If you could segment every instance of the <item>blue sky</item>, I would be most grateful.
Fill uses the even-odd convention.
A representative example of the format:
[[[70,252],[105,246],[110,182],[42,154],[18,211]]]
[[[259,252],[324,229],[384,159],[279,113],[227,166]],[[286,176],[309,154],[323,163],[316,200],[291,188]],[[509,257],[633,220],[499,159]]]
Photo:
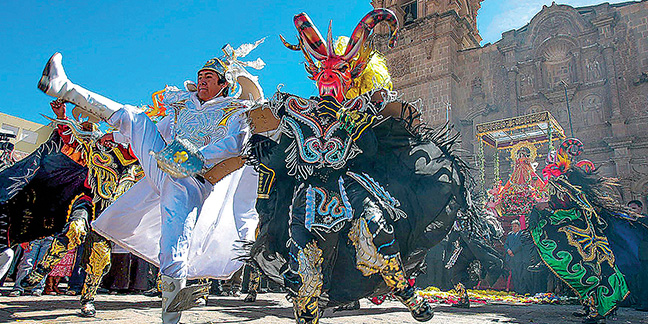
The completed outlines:
[[[369,0],[355,1],[249,1],[245,0],[229,1],[25,1],[0,1],[0,97],[0,111],[40,123],[47,123],[38,113],[52,115],[48,103],[51,99],[35,88],[43,67],[49,57],[56,51],[63,53],[63,63],[71,80],[121,103],[140,105],[150,104],[152,92],[162,89],[166,84],[181,87],[184,80],[195,79],[196,72],[208,58],[221,55],[221,48],[226,42],[235,47],[244,42],[253,42],[265,36],[267,40],[245,59],[253,60],[260,56],[268,65],[261,71],[250,70],[259,76],[266,96],[272,95],[279,83],[285,84],[283,90],[307,96],[317,93],[313,83],[305,77],[302,54],[285,49],[277,37],[281,34],[294,43],[296,32],[291,18],[299,12],[307,12],[323,34],[332,18],[334,35],[349,35],[359,20],[372,8]],[[485,0],[478,15],[478,25],[485,42],[495,42],[503,31],[521,27],[541,9],[543,4],[550,5],[552,1],[534,0]],[[569,0],[562,2],[578,6],[589,5],[600,1],[580,0]]]

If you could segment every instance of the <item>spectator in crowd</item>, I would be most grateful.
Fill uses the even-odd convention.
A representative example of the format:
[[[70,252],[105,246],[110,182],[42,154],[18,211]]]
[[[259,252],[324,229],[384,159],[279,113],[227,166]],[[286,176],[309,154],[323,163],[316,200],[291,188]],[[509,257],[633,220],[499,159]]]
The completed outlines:
[[[68,250],[61,260],[52,270],[46,278],[45,287],[43,293],[50,295],[64,294],[58,287],[60,282],[63,277],[68,277],[72,275],[72,270],[75,264],[77,251],[76,246],[75,248]]]
[[[113,247],[111,255],[111,267],[109,271],[106,275],[103,281],[102,286],[107,289],[112,293],[140,293],[149,290],[148,271],[149,273],[148,263],[144,260],[130,253],[118,245],[113,243]]]
[[[52,237],[47,237],[42,239],[38,239],[26,244],[25,251],[19,264],[13,289],[9,294],[9,296],[14,297],[20,296],[25,293],[25,289],[20,284],[21,280],[30,272],[34,265],[38,263],[42,259],[46,252],[48,250],[53,239]],[[45,277],[37,286],[31,290],[32,295],[39,296],[42,294],[45,286],[46,281]]]
[[[511,271],[511,280],[513,284],[513,290],[520,294],[528,293],[528,286],[524,281],[525,277],[524,274],[526,271],[523,252],[522,237],[520,229],[520,224],[518,220],[513,220],[511,223],[511,232],[507,235],[505,243],[505,261]]]
[[[226,296],[230,296],[239,297],[241,293],[242,279],[243,271],[243,267],[233,274],[230,279],[221,281],[221,288],[222,290],[221,295]]]

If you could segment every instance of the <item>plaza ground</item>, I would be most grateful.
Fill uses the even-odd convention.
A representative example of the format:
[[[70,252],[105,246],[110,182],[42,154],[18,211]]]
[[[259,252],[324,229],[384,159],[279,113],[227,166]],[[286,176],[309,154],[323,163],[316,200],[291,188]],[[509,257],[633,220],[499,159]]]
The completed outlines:
[[[95,318],[80,318],[78,296],[35,296],[5,297],[11,289],[6,285],[0,292],[0,323],[100,323],[119,324],[161,323],[159,316],[160,299],[156,297],[147,297],[140,295],[98,295],[96,303],[97,313]],[[580,308],[575,305],[499,305],[478,305],[469,309],[458,309],[436,304],[436,315],[429,323],[451,324],[522,323],[545,324],[562,324],[581,323],[578,319],[571,316],[572,312]],[[243,297],[230,297],[210,296],[207,306],[186,311],[182,318],[182,323],[267,323],[290,324],[294,323],[291,304],[287,301],[284,294],[259,294],[257,302],[251,304],[243,302]],[[388,301],[378,306],[362,299],[360,310],[340,312],[326,311],[321,323],[332,324],[417,323],[399,302]],[[615,319],[606,322],[623,324],[632,323],[648,323],[648,313],[635,311],[628,308],[622,308]]]

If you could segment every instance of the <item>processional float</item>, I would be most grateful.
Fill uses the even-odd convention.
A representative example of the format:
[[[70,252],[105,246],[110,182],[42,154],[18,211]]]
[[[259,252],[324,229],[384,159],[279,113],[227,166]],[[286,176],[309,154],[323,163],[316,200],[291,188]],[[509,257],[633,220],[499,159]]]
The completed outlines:
[[[522,229],[526,228],[525,217],[530,211],[535,201],[540,200],[543,194],[545,182],[536,172],[537,160],[539,156],[538,150],[545,143],[549,144],[547,152],[551,152],[554,148],[554,141],[565,139],[565,133],[559,122],[547,111],[515,117],[493,121],[476,125],[476,130],[479,146],[478,151],[479,183],[481,192],[485,198],[486,208],[497,215],[506,231],[510,230],[510,225],[513,220],[519,219]],[[493,186],[489,188],[486,184],[485,155],[484,146],[495,148],[493,169],[494,177]],[[512,169],[505,184],[503,186],[500,174],[500,155],[504,151],[508,151]]]

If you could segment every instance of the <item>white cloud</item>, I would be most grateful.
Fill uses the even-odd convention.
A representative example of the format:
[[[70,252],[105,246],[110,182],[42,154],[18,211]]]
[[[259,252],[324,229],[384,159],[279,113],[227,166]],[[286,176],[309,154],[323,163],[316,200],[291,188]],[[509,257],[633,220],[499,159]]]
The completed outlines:
[[[541,10],[543,5],[551,6],[553,0],[486,0],[485,6],[493,6],[495,1],[497,1],[498,13],[491,17],[477,15],[479,20],[487,19],[484,21],[480,22],[480,33],[485,42],[489,42],[493,43],[501,38],[501,34],[506,31],[519,28],[525,25]],[[616,3],[629,1],[627,0],[610,0],[606,1],[600,0],[567,0],[556,2],[559,4],[565,4],[577,7],[599,4],[605,2]]]

